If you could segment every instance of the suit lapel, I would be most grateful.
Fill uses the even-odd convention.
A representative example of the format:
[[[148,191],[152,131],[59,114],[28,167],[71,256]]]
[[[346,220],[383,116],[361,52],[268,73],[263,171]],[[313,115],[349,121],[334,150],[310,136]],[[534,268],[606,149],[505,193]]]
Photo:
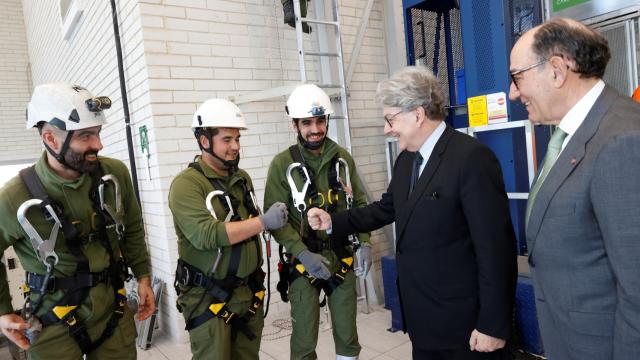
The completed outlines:
[[[535,244],[535,240],[540,229],[543,218],[554,195],[567,178],[579,164],[585,155],[587,143],[595,134],[599,127],[601,121],[604,117],[618,95],[614,90],[606,86],[596,102],[587,115],[584,121],[572,137],[564,150],[563,150],[537,193],[535,202],[531,211],[529,222],[526,229],[527,238],[530,239],[529,248],[529,257],[533,254]]]
[[[398,233],[397,239],[402,239],[402,235],[407,224],[409,218],[423,193],[424,193],[440,165],[443,154],[449,141],[455,130],[447,125],[442,135],[436,144],[414,189],[408,197],[406,206],[403,206],[396,219],[396,229]],[[405,195],[408,191],[408,183],[407,185],[407,191],[401,193]],[[413,163],[414,155],[410,159],[411,163]]]

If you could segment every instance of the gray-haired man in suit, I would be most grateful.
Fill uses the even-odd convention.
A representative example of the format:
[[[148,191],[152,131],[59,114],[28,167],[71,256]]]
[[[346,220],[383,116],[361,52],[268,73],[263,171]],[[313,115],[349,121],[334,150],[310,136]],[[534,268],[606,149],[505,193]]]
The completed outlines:
[[[523,35],[511,50],[511,76],[510,99],[519,99],[526,105],[531,122],[557,126],[549,144],[549,149],[531,190],[528,203],[526,233],[531,271],[533,276],[541,334],[546,353],[550,360],[575,360],[640,359],[640,180],[640,105],[606,85],[602,80],[610,54],[606,39],[582,24],[573,20],[557,18],[538,26]]]

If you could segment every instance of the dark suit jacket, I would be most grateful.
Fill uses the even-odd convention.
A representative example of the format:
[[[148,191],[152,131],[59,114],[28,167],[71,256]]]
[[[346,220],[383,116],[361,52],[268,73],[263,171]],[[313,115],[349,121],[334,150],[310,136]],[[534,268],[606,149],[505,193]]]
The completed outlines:
[[[606,86],[599,98],[556,161],[538,192],[526,231],[530,264],[534,282],[538,315],[543,343],[549,359],[602,360],[640,360],[640,180],[640,105]]]
[[[447,126],[428,161],[413,192],[408,195],[414,153],[402,152],[397,159],[390,185],[380,200],[366,207],[332,215],[333,233],[338,234],[370,231],[396,221],[397,240],[396,251],[399,290],[405,325],[414,347],[430,350],[467,348],[470,335],[474,328],[485,334],[504,339],[508,337],[511,322],[516,275],[516,242],[511,222],[500,166],[493,153],[478,141]]]

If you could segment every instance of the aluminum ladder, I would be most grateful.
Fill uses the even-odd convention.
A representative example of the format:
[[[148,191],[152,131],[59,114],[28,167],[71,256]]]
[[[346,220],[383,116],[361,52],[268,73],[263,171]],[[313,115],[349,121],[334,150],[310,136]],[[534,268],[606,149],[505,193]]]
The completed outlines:
[[[305,18],[301,16],[300,2],[305,0],[293,0],[295,17],[297,48],[299,64],[300,78],[301,82],[307,83],[307,77],[305,59],[306,55],[320,58],[320,68],[319,73],[321,83],[315,84],[324,89],[330,96],[335,109],[339,109],[339,112],[331,116],[335,124],[334,128],[337,132],[333,135],[348,152],[352,153],[345,75],[338,7],[338,0],[331,0],[332,6],[332,15],[330,20]],[[366,276],[358,276],[358,301],[363,301],[362,311],[368,314],[370,310],[368,293],[373,292],[375,297],[370,274]],[[318,51],[311,51],[305,50],[302,26],[303,21],[309,24],[319,24],[314,29],[318,37]],[[313,0],[315,12],[319,18],[324,15],[325,5],[323,0]],[[329,33],[332,27],[334,31],[334,43],[331,44]],[[358,260],[354,261],[354,265],[359,264]],[[353,270],[361,270],[356,266]],[[331,126],[328,133],[331,135]],[[335,77],[337,67],[337,80]],[[332,65],[329,60],[334,60]],[[307,13],[309,9],[307,5]],[[325,32],[319,30],[327,30]]]

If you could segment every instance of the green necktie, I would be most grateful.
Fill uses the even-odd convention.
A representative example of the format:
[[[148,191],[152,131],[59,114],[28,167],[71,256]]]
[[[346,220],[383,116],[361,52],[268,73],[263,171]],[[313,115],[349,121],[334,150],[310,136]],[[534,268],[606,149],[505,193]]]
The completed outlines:
[[[526,227],[528,224],[532,209],[537,193],[539,190],[547,175],[550,171],[557,159],[562,147],[563,142],[567,135],[565,132],[558,127],[552,135],[548,144],[548,148],[542,166],[542,171],[536,181],[531,188],[528,199],[526,211]]]

